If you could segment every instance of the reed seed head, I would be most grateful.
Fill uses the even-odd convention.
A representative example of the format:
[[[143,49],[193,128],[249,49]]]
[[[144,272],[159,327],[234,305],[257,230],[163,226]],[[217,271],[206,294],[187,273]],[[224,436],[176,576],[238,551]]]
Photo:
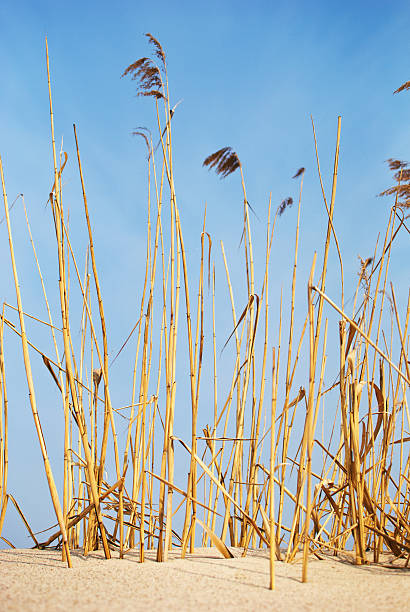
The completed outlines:
[[[395,94],[396,94],[406,90],[410,89],[410,81],[408,81],[403,84],[397,89],[392,93]]]
[[[154,47],[154,55],[160,60],[162,67],[166,68],[166,58],[165,53],[161,45],[157,39],[151,34],[147,32],[146,37],[148,38],[150,45],[151,43]]]
[[[294,174],[292,178],[294,178],[294,179],[299,177],[300,176],[304,174],[305,170],[305,169],[306,168],[302,167],[300,168],[299,168],[297,172]]]
[[[280,217],[285,211],[285,210],[293,205],[293,198],[289,197],[288,197],[284,199],[279,206],[278,211]]]
[[[138,81],[137,88],[137,96],[150,96],[159,99],[164,98],[163,93],[159,90],[163,89],[163,85],[160,71],[151,58],[143,57],[127,67],[121,77],[131,75],[132,80]]]
[[[377,195],[382,196],[396,195],[397,205],[406,208],[410,208],[410,172],[409,163],[407,162],[391,158],[387,160],[389,167],[392,171],[396,171],[394,174],[394,178],[397,184],[394,186],[385,190]]]
[[[210,155],[204,160],[203,165],[204,166],[208,167],[208,169],[215,168],[215,172],[223,178],[225,178],[237,170],[241,166],[240,161],[236,153],[232,149],[231,147],[225,147]]]

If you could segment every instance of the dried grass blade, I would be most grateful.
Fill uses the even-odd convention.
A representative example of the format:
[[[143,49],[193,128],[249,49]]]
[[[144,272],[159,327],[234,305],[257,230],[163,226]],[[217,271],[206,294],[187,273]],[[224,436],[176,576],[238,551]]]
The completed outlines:
[[[234,558],[234,556],[229,549],[219,537],[205,524],[196,516],[196,522],[199,523],[204,530],[210,538],[214,545],[225,558]]]

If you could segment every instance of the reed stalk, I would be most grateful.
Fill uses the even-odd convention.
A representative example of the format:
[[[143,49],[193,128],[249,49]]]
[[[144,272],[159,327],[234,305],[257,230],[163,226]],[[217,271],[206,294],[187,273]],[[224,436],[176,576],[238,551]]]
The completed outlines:
[[[52,471],[41,426],[37,408],[35,392],[27,341],[21,296],[14,251],[7,196],[5,185],[2,160],[0,155],[0,171],[2,186],[5,213],[8,235],[10,252],[19,316],[23,355],[29,394],[29,398],[37,435],[41,450],[47,479],[51,497],[56,515],[60,528],[68,567],[71,567],[71,559],[63,515]]]
[[[353,283],[353,299],[345,302],[344,266],[334,218],[339,159],[341,121],[338,117],[331,194],[326,197],[313,118],[312,123],[317,170],[327,224],[318,281],[314,283],[315,253],[307,285],[307,311],[298,313],[300,250],[303,233],[301,206],[305,170],[299,169],[299,199],[289,282],[288,328],[283,367],[281,361],[284,314],[283,290],[272,296],[271,257],[281,258],[272,245],[277,219],[294,200],[287,198],[277,209],[271,226],[271,195],[268,202],[266,234],[262,239],[247,198],[244,166],[229,146],[208,157],[203,164],[224,177],[239,169],[243,201],[240,216],[241,242],[242,302],[240,311],[222,240],[221,249],[226,282],[225,297],[219,293],[219,263],[214,256],[205,207],[196,273],[189,241],[184,242],[183,216],[177,204],[173,150],[173,116],[178,104],[171,108],[165,53],[157,39],[148,34],[153,56],[139,59],[123,72],[137,81],[137,93],[153,100],[158,136],[143,127],[134,132],[145,140],[147,155],[147,206],[145,259],[140,267],[140,289],[133,328],[110,365],[124,352],[133,334],[134,352],[130,368],[131,401],[119,407],[112,391],[113,371],[109,369],[109,336],[112,328],[104,310],[101,271],[97,273],[97,246],[93,235],[77,132],[74,125],[75,152],[86,225],[85,267],[81,274],[70,236],[74,216],[63,202],[63,173],[69,157],[61,148],[57,163],[48,46],[46,52],[54,180],[49,199],[56,238],[60,328],[52,308],[53,298],[40,266],[24,199],[20,199],[48,316],[23,310],[1,159],[0,163],[3,196],[17,304],[4,303],[0,320],[0,538],[9,502],[17,511],[36,547],[43,549],[56,542],[70,567],[70,549],[82,546],[84,554],[99,547],[100,539],[107,559],[115,548],[121,558],[135,548],[140,562],[145,562],[147,549],[156,549],[156,561],[166,561],[174,547],[193,554],[200,527],[203,546],[213,545],[224,558],[233,558],[229,545],[240,546],[244,557],[250,548],[269,547],[269,589],[275,589],[275,560],[293,563],[302,550],[302,582],[307,582],[310,555],[326,550],[336,555],[348,552],[355,563],[379,562],[386,551],[410,564],[410,489],[408,452],[410,416],[406,395],[410,383],[409,350],[410,292],[402,301],[390,279],[396,237],[409,230],[397,187],[385,230],[367,259],[361,259],[359,275]],[[21,339],[30,403],[59,530],[40,543],[16,498],[8,490],[9,403],[6,376],[8,329]],[[64,448],[61,508],[38,413],[29,349],[35,358],[40,357],[61,394],[61,444]],[[330,245],[335,241],[341,285],[340,301],[333,301],[326,292],[327,277],[332,273]],[[231,306],[231,330],[223,330],[223,363],[217,352],[221,309]],[[28,322],[46,333],[54,356],[44,353],[42,340],[27,337]],[[331,344],[332,319],[324,317],[326,304],[340,317],[338,342]],[[181,446],[188,452],[189,471],[185,488],[179,484],[185,476],[177,471]],[[338,351],[338,369],[326,390],[328,351]],[[181,298],[186,310],[186,341],[180,342],[179,319]],[[191,444],[177,435],[188,421]],[[113,458],[116,484],[107,482]],[[272,305],[276,298],[275,324],[272,328]],[[400,166],[398,185],[402,187],[404,166]],[[271,397],[265,395],[270,375]],[[19,326],[11,321],[18,312]],[[101,323],[97,334],[95,315]],[[204,394],[204,375],[209,385]],[[351,317],[346,311],[352,301]]]

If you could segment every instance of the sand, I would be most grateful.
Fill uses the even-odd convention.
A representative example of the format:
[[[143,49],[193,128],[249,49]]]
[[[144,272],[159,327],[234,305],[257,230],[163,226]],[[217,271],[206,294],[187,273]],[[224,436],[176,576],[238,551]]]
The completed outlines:
[[[322,560],[312,559],[309,566],[309,583],[301,584],[301,562],[292,564],[276,563],[276,588],[274,592],[267,589],[269,564],[267,551],[248,551],[247,558],[241,558],[241,550],[234,550],[235,559],[223,559],[214,548],[198,549],[184,560],[179,559],[177,551],[173,552],[167,563],[156,563],[154,553],[148,552],[145,564],[138,564],[136,553],[132,553],[123,560],[116,558],[106,561],[99,550],[84,558],[79,551],[73,553],[73,569],[68,569],[61,561],[61,553],[50,550],[0,550],[0,612],[17,611],[32,612],[69,610],[86,611],[115,611],[142,610],[146,612],[164,610],[224,611],[257,610],[404,610],[410,610],[410,570],[398,567],[386,557],[383,565],[354,566],[347,559],[341,560],[329,555]]]

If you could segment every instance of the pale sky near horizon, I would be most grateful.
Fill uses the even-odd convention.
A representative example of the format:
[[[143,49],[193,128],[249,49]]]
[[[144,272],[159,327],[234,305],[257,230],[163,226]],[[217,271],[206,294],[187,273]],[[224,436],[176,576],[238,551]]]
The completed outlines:
[[[342,117],[341,142],[335,224],[343,251],[348,299],[357,279],[358,256],[371,257],[378,233],[384,230],[392,201],[376,195],[393,183],[385,160],[390,157],[409,160],[410,93],[392,94],[410,75],[409,33],[410,7],[407,1],[283,2],[268,1],[150,2],[25,2],[4,0],[0,5],[0,145],[9,203],[23,192],[46,271],[55,276],[54,244],[47,198],[53,181],[44,36],[48,36],[57,140],[70,155],[64,175],[66,200],[73,218],[74,242],[84,258],[81,199],[71,124],[77,126],[107,314],[111,321],[111,356],[117,350],[135,322],[141,287],[140,263],[145,257],[146,205],[146,160],[144,144],[130,134],[136,126],[156,127],[152,101],[135,97],[134,83],[120,75],[129,64],[150,52],[144,33],[150,32],[159,39],[167,55],[172,105],[182,99],[173,119],[176,189],[188,251],[197,264],[204,206],[207,202],[207,228],[213,239],[215,257],[220,261],[219,241],[223,239],[231,262],[234,283],[244,279],[238,248],[241,235],[242,205],[239,177],[234,175],[222,181],[202,167],[203,158],[224,146],[232,146],[243,163],[249,201],[258,216],[253,219],[255,244],[260,245],[262,262],[269,193],[274,210],[287,195],[297,201],[299,183],[291,178],[301,165],[306,168],[302,201],[300,266],[302,318],[305,312],[306,281],[314,250],[323,248],[322,236],[326,221],[317,174],[310,114],[315,122],[322,171],[327,195],[330,190],[338,114]],[[6,357],[10,402],[10,488],[37,529],[46,528],[53,519],[48,498],[44,506],[33,483],[36,470],[43,470],[25,389],[21,384],[20,346],[9,336],[11,358]],[[11,211],[25,310],[36,313],[39,283],[33,276],[30,249],[20,199]],[[292,258],[297,204],[279,220],[275,255],[277,284],[289,283],[288,265]],[[397,242],[392,261],[392,279],[401,298],[407,297],[410,271],[406,237]],[[15,304],[5,223],[0,223],[0,299]],[[2,533],[19,546],[29,546],[22,524],[11,515]],[[337,259],[333,251],[327,290],[336,300],[340,298]],[[47,494],[43,476],[39,491]]]

